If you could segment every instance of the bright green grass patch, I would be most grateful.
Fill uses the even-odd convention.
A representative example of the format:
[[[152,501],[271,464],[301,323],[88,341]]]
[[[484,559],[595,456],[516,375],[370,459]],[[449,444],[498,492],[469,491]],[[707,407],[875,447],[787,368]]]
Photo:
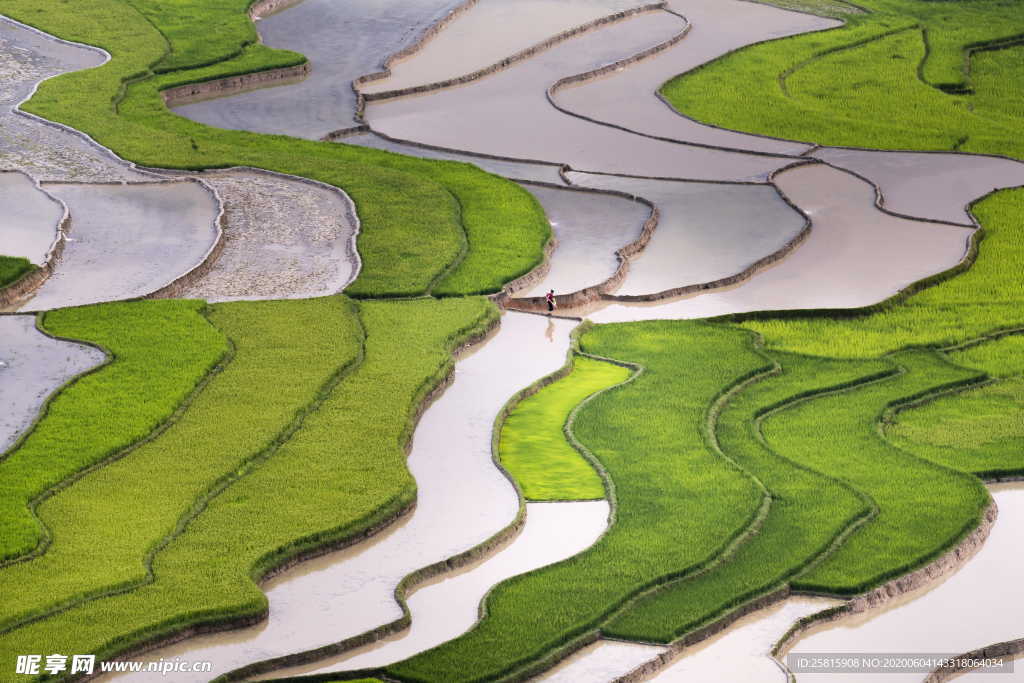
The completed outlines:
[[[913,569],[935,558],[980,523],[981,513],[990,500],[985,489],[975,477],[932,464],[895,448],[883,439],[876,425],[889,406],[947,386],[958,386],[976,379],[978,374],[952,365],[932,351],[909,351],[891,357],[902,371],[895,376],[846,391],[807,400],[764,421],[764,434],[769,446],[793,461],[836,478],[871,497],[878,509],[877,516],[833,553],[793,583],[795,588],[844,595],[856,594]]]
[[[16,281],[24,275],[35,269],[35,266],[27,259],[20,257],[10,257],[0,255],[0,288],[1,288]]]
[[[216,374],[172,427],[125,458],[97,471],[39,507],[37,514],[55,538],[43,556],[0,570],[0,592],[6,596],[0,611],[0,630],[91,596],[143,582],[147,576],[146,555],[199,510],[212,488],[231,480],[242,465],[275,449],[304,407],[312,402],[324,384],[357,359],[361,352],[362,332],[351,304],[339,297],[306,300],[226,303],[213,306],[208,317],[233,343],[233,356],[226,368]]]
[[[112,362],[70,384],[50,402],[41,420],[0,463],[0,559],[8,559],[32,551],[46,537],[27,505],[43,493],[78,472],[134,444],[165,422],[227,351],[227,340],[201,314],[204,302],[168,300],[107,304],[51,311],[42,318],[42,326],[48,333],[102,346],[114,357]]]
[[[564,433],[570,414],[584,399],[598,391],[625,381],[631,373],[627,368],[582,356],[575,356],[571,374],[542,389],[518,404],[506,419],[501,431],[499,451],[502,464],[519,484],[528,500],[577,500],[600,499],[605,497],[604,485],[596,470],[567,441]]]
[[[638,601],[630,610],[601,629],[605,636],[633,640],[668,643],[761,596],[784,587],[794,577],[825,555],[839,536],[872,513],[871,500],[832,477],[799,466],[766,444],[760,430],[760,418],[771,411],[782,409],[797,397],[854,383],[891,370],[890,364],[880,361],[837,361],[783,354],[771,354],[780,365],[781,373],[763,379],[732,396],[716,420],[715,433],[721,450],[766,485],[772,497],[768,515],[757,534],[741,546],[729,560],[705,574],[679,581]]]
[[[355,201],[362,225],[358,245],[363,264],[359,277],[346,291],[353,296],[412,296],[431,292],[452,295],[496,292],[508,281],[529,271],[541,261],[551,230],[538,203],[528,192],[511,182],[464,163],[418,159],[366,148],[210,128],[179,117],[166,110],[159,89],[264,68],[276,59],[283,66],[297,61],[294,53],[269,53],[266,48],[247,46],[234,59],[189,71],[178,71],[147,79],[150,67],[164,59],[167,41],[145,18],[131,7],[109,0],[83,0],[70,6],[11,0],[3,8],[8,15],[61,37],[100,46],[111,52],[113,59],[102,67],[60,76],[44,82],[24,109],[84,131],[125,158],[145,165],[191,169],[248,165],[311,178],[343,188]],[[186,52],[177,56],[191,64],[204,61],[187,57],[200,47],[182,38],[171,42]],[[228,35],[220,49],[227,55],[238,51],[238,37]],[[166,7],[142,0],[132,0],[136,5],[149,7],[161,17]],[[195,24],[197,35],[210,36],[201,22]],[[189,12],[175,10],[177,20],[184,21]]]
[[[615,521],[607,533],[588,550],[562,562],[506,581],[491,591],[485,600],[485,618],[463,636],[386,669],[387,675],[405,681],[491,681],[512,673],[520,677],[543,667],[545,657],[576,648],[640,591],[705,567],[748,527],[762,505],[762,492],[750,478],[714,452],[708,444],[708,409],[722,388],[763,367],[764,360],[747,347],[747,334],[721,327],[663,322],[591,327],[581,338],[583,352],[640,364],[645,369],[629,381],[597,395],[579,411],[572,432],[607,471],[614,484]]]
[[[1024,157],[1024,142],[1012,132],[1019,124],[1020,110],[1012,105],[1024,95],[1021,58],[996,52],[977,53],[975,69],[968,69],[970,50],[1024,33],[1024,17],[1017,3],[988,0],[973,2],[921,2],[914,0],[866,0],[860,4],[871,10],[871,14],[847,16],[847,27],[752,46],[671,80],[662,91],[677,109],[700,120],[728,128],[828,145],[844,145],[886,149],[956,149]],[[761,102],[762,107],[745,106],[751,101]]]
[[[771,314],[756,314],[742,326],[762,333],[769,347],[828,357],[873,357],[889,351],[910,346],[950,346],[997,330],[1024,326],[1024,288],[1020,276],[1020,266],[1024,257],[1024,189],[993,194],[975,206],[974,212],[985,230],[976,262],[966,271],[912,295],[899,305],[884,305],[874,312],[846,317],[801,316],[802,314],[775,317]]]
[[[7,633],[0,640],[0,656],[5,662],[15,653],[27,651],[92,652],[105,659],[153,637],[165,637],[189,625],[256,615],[267,608],[266,598],[253,581],[297,554],[351,538],[392,518],[414,501],[415,485],[405,466],[405,448],[411,435],[411,415],[452,366],[451,351],[469,338],[480,335],[498,319],[495,306],[483,298],[438,301],[366,302],[359,304],[359,315],[366,332],[363,362],[327,394],[294,435],[267,459],[254,461],[230,487],[208,501],[204,510],[153,559],[153,580],[129,593],[88,601],[54,616]],[[293,346],[305,341],[293,335]]]

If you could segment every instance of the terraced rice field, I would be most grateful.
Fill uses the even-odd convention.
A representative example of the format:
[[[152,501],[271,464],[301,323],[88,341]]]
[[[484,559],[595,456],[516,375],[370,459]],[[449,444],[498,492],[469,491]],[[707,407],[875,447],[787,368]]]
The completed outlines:
[[[1021,146],[1024,16],[1014,2],[663,0],[288,1],[0,0],[0,643],[0,681],[353,681],[367,683],[851,680],[848,674],[799,667],[807,652],[1019,655],[1021,490],[1024,473],[1024,150]],[[931,665],[869,674],[872,681],[921,681],[952,673]]]

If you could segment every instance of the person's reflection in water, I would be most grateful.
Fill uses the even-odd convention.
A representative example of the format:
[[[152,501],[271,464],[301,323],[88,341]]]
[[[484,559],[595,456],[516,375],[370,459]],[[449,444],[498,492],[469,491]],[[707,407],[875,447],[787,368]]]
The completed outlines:
[[[552,318],[548,318],[548,323],[545,332],[545,336],[549,342],[554,342],[554,338],[555,326]]]

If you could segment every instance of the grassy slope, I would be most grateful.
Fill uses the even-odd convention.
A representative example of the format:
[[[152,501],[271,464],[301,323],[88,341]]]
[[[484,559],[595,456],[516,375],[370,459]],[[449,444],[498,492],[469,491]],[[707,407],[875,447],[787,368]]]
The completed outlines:
[[[10,257],[0,255],[0,288],[4,287],[9,284],[13,283],[27,273],[35,269],[34,265],[26,259],[21,257]]]
[[[33,430],[0,461],[0,558],[11,558],[29,552],[46,537],[26,505],[72,475],[141,440],[168,418],[228,349],[226,339],[201,316],[202,301],[149,301],[133,303],[116,303],[47,312],[41,325],[49,333],[101,345],[114,357],[112,362],[72,383],[50,402],[46,412]]]
[[[113,59],[103,67],[61,76],[45,82],[24,109],[82,130],[126,158],[146,165],[196,169],[246,164],[316,179],[344,188],[356,203],[362,224],[359,245],[364,270],[347,292],[360,296],[409,295],[433,291],[440,294],[467,294],[498,291],[503,283],[528,271],[540,261],[551,230],[538,203],[522,188],[467,164],[417,159],[370,149],[210,128],[175,116],[166,109],[159,94],[159,88],[297,61],[294,53],[273,54],[258,45],[246,49],[236,58],[217,65],[145,79],[153,65],[163,65],[168,45],[164,37],[138,11],[118,0],[82,0],[71,10],[64,4],[9,0],[3,9],[8,15],[65,38],[100,46],[111,52]],[[237,31],[228,31],[220,48],[206,47],[193,54],[199,43],[185,39],[181,24],[189,12],[168,16],[168,5],[146,0],[131,0],[153,20],[163,22],[179,50],[172,59],[181,65],[199,64],[212,55],[233,54],[239,47]],[[203,13],[192,16],[191,30],[213,44],[202,28]]]
[[[391,517],[414,500],[414,484],[404,465],[406,444],[411,433],[410,413],[452,366],[451,350],[469,336],[479,334],[497,318],[495,308],[482,298],[443,301],[363,302],[358,309],[367,334],[364,361],[326,396],[291,439],[266,460],[254,463],[237,482],[209,501],[205,509],[153,559],[155,581],[126,594],[94,600],[4,635],[0,642],[5,661],[10,653],[31,651],[94,652],[104,659],[144,640],[166,636],[190,624],[257,614],[266,608],[266,599],[252,581],[297,553],[351,537]]]
[[[482,681],[495,679],[508,672],[529,670],[547,654],[569,646],[594,631],[635,594],[667,580],[694,572],[713,561],[726,545],[749,525],[761,505],[761,491],[751,479],[712,451],[707,442],[708,406],[724,387],[761,368],[765,360],[743,346],[747,336],[734,330],[704,326],[657,322],[595,327],[581,338],[584,352],[641,363],[645,369],[632,380],[594,397],[578,414],[573,432],[607,471],[614,484],[615,520],[608,532],[590,549],[568,560],[510,580],[493,589],[486,599],[486,617],[465,635],[386,669],[389,676],[408,681]]]
[[[969,70],[965,48],[1024,34],[1024,18],[1018,3],[987,0],[972,2],[921,2],[914,0],[863,0],[869,14],[847,16],[844,28],[786,39],[748,48],[668,82],[662,92],[679,110],[698,119],[729,128],[825,144],[890,149],[955,149],[1024,157],[1024,142],[1013,131],[1019,123],[1020,84],[1024,66],[1019,50],[977,53]],[[761,102],[761,107],[744,106],[751,101]]]
[[[569,444],[563,432],[571,413],[579,403],[596,392],[624,381],[630,376],[629,369],[582,356],[575,356],[571,374],[525,399],[516,406],[502,425],[499,447],[501,463],[519,484],[527,500],[577,500],[600,499],[605,497],[604,484],[595,469]]]
[[[210,310],[209,319],[233,342],[233,359],[198,395],[175,426],[121,460],[99,470],[41,506],[37,513],[56,538],[44,555],[0,571],[0,592],[7,596],[0,608],[0,631],[31,616],[50,611],[91,596],[144,581],[149,570],[143,561],[158,543],[197,510],[214,485],[231,478],[244,462],[275,449],[297,414],[316,397],[324,384],[361,354],[361,331],[351,305],[337,297],[299,301],[221,303]],[[302,330],[301,340],[294,335],[296,327]]]

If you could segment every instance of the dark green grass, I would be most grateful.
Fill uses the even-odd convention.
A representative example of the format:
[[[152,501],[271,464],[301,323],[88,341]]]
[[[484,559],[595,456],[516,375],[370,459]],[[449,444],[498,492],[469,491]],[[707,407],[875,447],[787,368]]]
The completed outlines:
[[[982,336],[994,330],[1024,326],[1024,288],[1020,276],[1020,266],[1024,258],[1024,190],[1001,191],[974,206],[974,213],[984,228],[984,240],[979,244],[977,260],[968,270],[908,297],[900,305],[888,304],[875,311],[859,315],[834,317],[790,315],[774,317],[770,313],[756,315],[742,325],[763,334],[769,348],[830,357],[873,357],[892,350],[913,346],[948,346]]]
[[[596,396],[578,414],[573,432],[605,469],[614,483],[615,523],[592,548],[568,560],[510,580],[493,589],[485,601],[486,617],[465,635],[387,669],[388,676],[405,681],[489,681],[513,672],[527,673],[553,651],[578,648],[580,639],[589,635],[640,591],[705,567],[748,527],[762,505],[762,492],[753,481],[713,451],[707,442],[708,407],[723,388],[763,367],[764,359],[745,347],[746,335],[738,331],[708,326],[656,322],[594,327],[581,338],[584,352],[640,363],[646,369],[630,381]]]
[[[42,327],[51,334],[101,345],[113,356],[113,361],[64,388],[49,404],[40,422],[0,461],[0,559],[9,559],[32,551],[46,536],[27,506],[33,500],[76,473],[138,442],[167,420],[227,351],[227,339],[201,316],[202,301],[167,301],[104,304],[49,312],[42,318]]]
[[[0,255],[0,288],[4,287],[16,281],[26,274],[34,270],[35,266],[31,262],[24,258],[20,257],[10,257]]]
[[[924,2],[916,0],[865,0],[859,4],[871,12],[846,16],[847,27],[775,41],[745,49],[668,82],[662,91],[678,110],[703,121],[728,128],[829,145],[844,145],[886,149],[957,149],[1024,157],[1024,143],[1016,131],[1022,111],[1013,105],[1024,96],[1024,65],[1018,52],[976,52],[985,45],[1002,44],[1009,38],[1024,36],[1024,15],[1018,2],[983,0],[968,2]]]
[[[43,556],[0,570],[0,592],[7,596],[0,608],[0,630],[83,598],[141,582],[147,576],[146,553],[197,510],[215,482],[224,483],[246,462],[276,447],[296,415],[315,398],[323,385],[361,354],[362,332],[351,304],[339,297],[300,301],[218,303],[207,316],[232,342],[233,354],[230,363],[212,379],[174,426],[127,457],[97,471],[39,507],[37,514],[55,538]]]
[[[771,354],[780,365],[778,372],[732,395],[716,421],[715,431],[721,450],[761,481],[771,493],[771,507],[759,532],[739,548],[729,560],[706,574],[680,581],[637,602],[630,610],[602,629],[602,634],[613,638],[669,643],[751,600],[786,586],[789,580],[826,554],[833,543],[857,521],[862,521],[874,512],[870,500],[833,478],[802,467],[785,458],[785,451],[775,451],[766,444],[760,430],[760,416],[797,397],[862,380],[866,376],[891,370],[883,361],[836,361],[785,354]]]
[[[537,201],[521,187],[468,164],[411,158],[372,149],[210,128],[179,117],[166,110],[159,89],[268,67],[272,63],[265,48],[247,47],[235,58],[210,66],[149,77],[152,66],[163,65],[168,42],[146,18],[129,6],[110,0],[83,0],[73,5],[10,0],[3,9],[8,15],[62,37],[104,47],[114,58],[100,68],[68,74],[46,81],[23,109],[84,131],[125,158],[145,165],[189,169],[249,165],[316,179],[343,188],[355,201],[362,225],[358,245],[363,262],[361,274],[347,291],[354,296],[407,296],[432,292],[447,295],[493,292],[539,263],[551,230]],[[239,34],[228,32],[222,45],[203,47],[184,35],[190,2],[176,8],[146,0],[132,0],[154,20],[167,22],[180,63],[200,63],[215,53],[234,54],[239,48]],[[192,18],[194,30],[206,40],[211,36],[201,21],[206,11],[221,15],[228,7],[201,11]],[[293,52],[274,56],[283,66],[297,61]]]
[[[501,463],[519,484],[527,500],[577,500],[600,499],[605,497],[604,484],[594,467],[569,444],[563,432],[572,411],[587,397],[603,389],[625,381],[631,374],[625,367],[576,355],[570,374],[520,402],[509,415],[502,426],[499,448]]]
[[[934,351],[908,351],[891,357],[901,373],[851,390],[807,400],[764,421],[764,437],[775,450],[798,463],[833,476],[870,496],[879,509],[876,516],[837,550],[793,583],[795,588],[844,595],[856,594],[930,561],[959,540],[968,531],[976,527],[990,498],[981,483],[974,477],[933,464],[893,447],[883,439],[877,425],[888,406],[947,385],[954,386],[974,380],[978,374],[950,364]]]
[[[0,656],[5,662],[18,652],[95,652],[102,660],[153,637],[164,637],[189,625],[255,615],[266,609],[266,598],[253,581],[296,554],[350,538],[391,518],[414,501],[415,485],[405,466],[405,446],[411,434],[411,415],[452,366],[451,351],[469,337],[481,334],[496,320],[497,311],[487,300],[477,298],[439,301],[367,302],[359,304],[359,315],[366,332],[365,355],[360,365],[323,397],[318,409],[307,416],[301,428],[269,458],[253,462],[233,484],[207,502],[204,510],[153,559],[153,581],[125,594],[89,601],[52,617],[9,632],[0,639]]]

